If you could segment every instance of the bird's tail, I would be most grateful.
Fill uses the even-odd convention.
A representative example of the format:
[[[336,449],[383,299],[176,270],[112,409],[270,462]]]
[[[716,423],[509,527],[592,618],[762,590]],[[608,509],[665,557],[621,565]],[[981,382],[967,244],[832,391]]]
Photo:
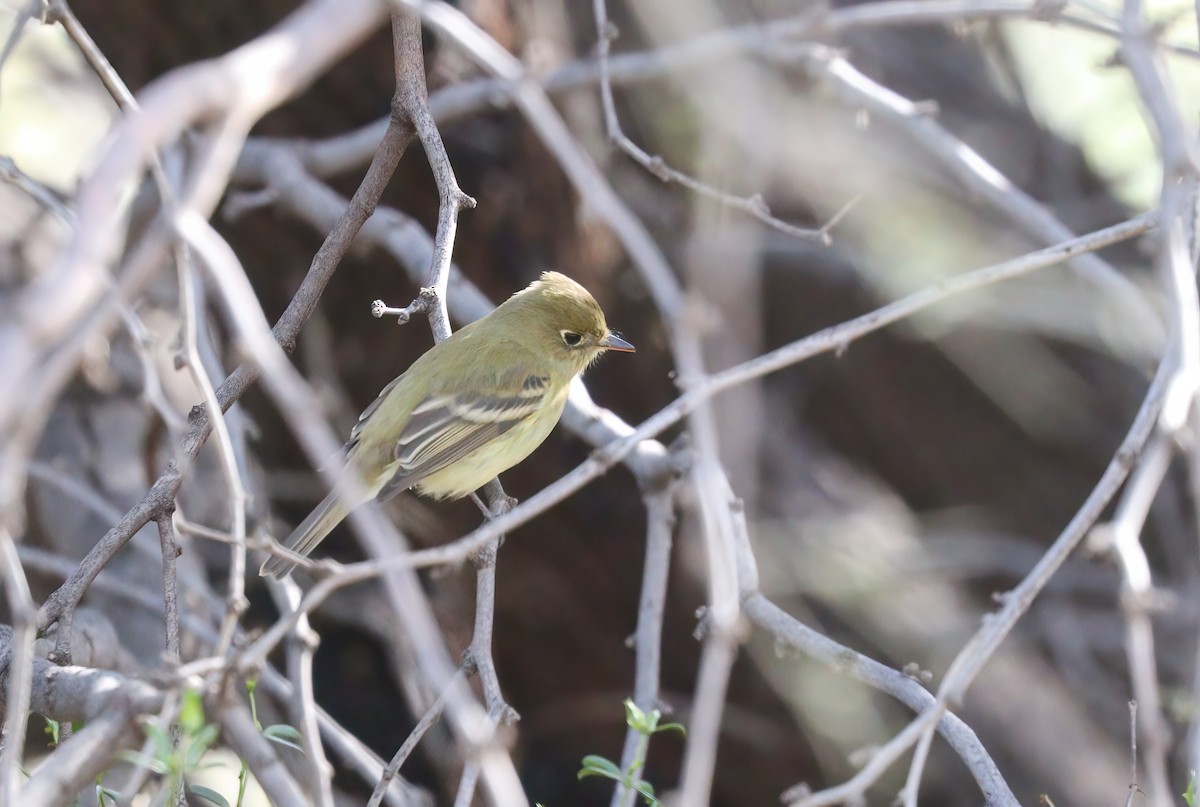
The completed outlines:
[[[345,518],[349,511],[342,495],[336,488],[317,506],[291,534],[284,543],[284,547],[297,555],[307,557],[327,535]],[[260,569],[260,575],[281,579],[289,575],[297,564],[282,555],[273,555],[264,562]]]

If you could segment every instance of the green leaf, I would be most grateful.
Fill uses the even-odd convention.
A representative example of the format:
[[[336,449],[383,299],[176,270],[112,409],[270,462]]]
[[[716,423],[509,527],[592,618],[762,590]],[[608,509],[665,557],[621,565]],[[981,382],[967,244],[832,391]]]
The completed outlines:
[[[671,731],[678,731],[681,735],[686,736],[686,727],[682,724],[673,722],[673,723],[662,724],[655,729],[656,732]]]
[[[184,770],[194,769],[203,755],[215,741],[219,733],[219,727],[213,723],[202,728],[196,733],[188,747],[184,759]]]
[[[60,741],[60,722],[44,716],[42,718],[47,722],[44,731],[51,740],[51,745],[56,747]]]
[[[1191,770],[1189,782],[1185,791],[1182,795],[1188,807],[1195,807],[1196,801],[1196,770]]]
[[[290,725],[284,724],[274,724],[262,730],[263,735],[273,742],[285,746],[295,749],[303,754],[304,750],[300,744],[302,739],[299,731]]]
[[[648,807],[661,807],[661,802],[657,799],[652,785],[648,782],[640,780],[632,785],[644,798]]]
[[[626,717],[626,722],[628,726],[636,730],[641,731],[645,724],[646,718],[645,714],[632,700],[627,698],[624,702]]]
[[[581,779],[591,776],[601,776],[619,781],[623,778],[619,766],[606,758],[596,755],[588,755],[583,758],[582,767],[577,776]]]
[[[164,761],[146,755],[139,752],[129,751],[122,751],[117,757],[138,767],[144,767],[160,775],[168,772],[168,767]]]
[[[202,701],[199,693],[195,690],[188,689],[183,693],[179,718],[179,723],[183,731],[188,734],[196,734],[205,726],[205,719]]]
[[[101,777],[98,775],[96,785],[96,799],[99,807],[107,807],[110,803],[115,807],[118,803],[120,796],[118,792],[104,786],[101,782]]]
[[[173,744],[168,734],[159,725],[152,723],[145,723],[145,732],[155,746],[155,757],[160,760],[165,761],[173,755]]]
[[[196,796],[220,807],[230,807],[230,803],[223,795],[209,787],[193,784],[188,784],[185,789],[192,795]]]

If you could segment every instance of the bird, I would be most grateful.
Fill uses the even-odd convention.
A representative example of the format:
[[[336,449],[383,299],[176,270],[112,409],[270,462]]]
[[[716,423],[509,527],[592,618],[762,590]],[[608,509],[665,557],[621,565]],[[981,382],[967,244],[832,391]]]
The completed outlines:
[[[373,497],[382,502],[409,488],[434,499],[462,499],[523,460],[547,438],[562,415],[571,382],[606,351],[635,352],[634,346],[608,327],[601,307],[584,287],[562,273],[546,272],[484,317],[465,326],[424,353],[406,371],[388,384],[361,414],[345,447],[345,462],[329,495],[301,522],[284,542],[288,554],[274,554],[261,565],[260,575],[283,579],[297,566],[292,556],[307,556],[351,511]]]

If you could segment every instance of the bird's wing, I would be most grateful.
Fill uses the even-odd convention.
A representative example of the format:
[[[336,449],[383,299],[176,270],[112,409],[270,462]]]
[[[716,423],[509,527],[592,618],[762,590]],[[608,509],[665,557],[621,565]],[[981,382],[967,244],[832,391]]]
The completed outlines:
[[[352,429],[345,447],[346,454],[355,447],[359,440],[362,431],[368,420],[379,408],[392,391],[404,378],[404,374],[401,374],[386,385],[377,396],[360,415],[358,420]]]
[[[445,468],[502,435],[521,422],[537,413],[544,400],[549,382],[548,376],[529,375],[515,393],[501,396],[478,395],[465,393],[428,397],[414,409],[394,447],[395,474],[379,494],[382,499],[415,485],[422,479]]]

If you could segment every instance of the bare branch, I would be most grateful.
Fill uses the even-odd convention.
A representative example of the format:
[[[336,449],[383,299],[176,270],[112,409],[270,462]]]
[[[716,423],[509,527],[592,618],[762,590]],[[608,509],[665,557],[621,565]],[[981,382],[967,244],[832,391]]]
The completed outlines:
[[[20,169],[11,157],[0,155],[0,180],[21,191],[44,209],[52,213],[66,226],[71,227],[76,223],[74,214],[54,191],[29,176]]]
[[[968,145],[945,129],[916,104],[871,80],[840,55],[827,48],[804,46],[799,55],[813,76],[827,84],[850,106],[867,110],[873,115],[892,122],[917,145],[938,162],[975,197],[984,201],[1038,241],[1048,245],[1073,240],[1075,235],[1039,203],[1018,187]],[[1134,284],[1104,260],[1089,252],[1069,257],[1068,265],[1106,292],[1124,316],[1148,334],[1161,331],[1157,314]]]
[[[31,697],[33,654],[35,634],[35,608],[24,571],[17,553],[16,545],[6,526],[0,523],[0,578],[3,582],[7,604],[13,620],[11,635],[0,649],[4,655],[0,660],[4,667],[8,684],[4,687],[5,705],[4,744],[0,752],[0,794],[6,804],[18,804],[17,795],[28,714]]]
[[[675,519],[675,497],[673,489],[650,492],[645,497],[647,521],[646,557],[644,565],[637,626],[634,638],[636,665],[633,700],[645,713],[658,707],[660,675],[662,630]],[[621,758],[621,770],[629,770],[635,762],[641,736],[635,729],[628,728]],[[638,792],[619,783],[612,799],[612,807],[633,807]]]
[[[299,330],[315,308],[323,290],[353,241],[355,235],[370,215],[413,134],[412,130],[398,122],[388,128],[362,183],[314,257],[308,272],[292,300],[274,328],[275,337],[286,351],[294,348]],[[182,441],[177,461],[168,467],[139,503],[111,530],[96,545],[74,575],[44,603],[39,613],[39,626],[44,627],[56,620],[76,604],[104,565],[135,533],[173,500],[190,464],[209,435],[211,426],[206,410],[195,410],[191,416],[192,427]],[[216,391],[220,408],[227,409],[257,379],[257,371],[246,363],[236,369]],[[306,20],[304,24],[319,27],[324,23],[318,18]],[[150,115],[154,110],[144,103],[143,115]],[[154,97],[165,104],[163,93]],[[340,18],[341,12],[330,8]]]
[[[333,769],[327,758],[321,741],[319,712],[316,703],[313,682],[313,657],[320,639],[306,618],[300,618],[287,649],[287,663],[288,675],[295,696],[289,699],[289,716],[293,724],[299,728],[305,757],[304,770],[310,773],[306,786],[315,792],[315,803],[321,807],[333,807],[334,801],[332,786]],[[294,607],[300,598],[299,588],[293,580],[286,578],[278,581],[267,581],[281,609]]]
[[[1141,542],[1141,537],[1150,508],[1168,470],[1171,449],[1167,439],[1159,435],[1150,442],[1133,472],[1108,525],[1098,527],[1096,532],[1107,533],[1111,539],[1111,549],[1118,561],[1123,579],[1122,604],[1126,622],[1126,652],[1136,707],[1130,715],[1141,714],[1141,729],[1144,739],[1145,764],[1151,804],[1162,807],[1171,803],[1167,763],[1170,744],[1170,730],[1162,711],[1162,697],[1159,685],[1151,611],[1155,597],[1149,563]],[[1136,767],[1131,782],[1136,787]]]
[[[777,230],[801,238],[817,241],[826,245],[831,243],[830,231],[833,221],[819,229],[803,228],[786,222],[772,215],[769,207],[760,194],[744,197],[720,190],[668,165],[660,156],[650,154],[631,140],[622,130],[614,102],[610,69],[610,45],[617,35],[617,30],[608,19],[606,0],[593,0],[593,9],[597,30],[597,59],[599,67],[601,97],[608,139],[622,151],[663,182],[675,182],[693,192],[725,206],[742,211]],[[834,218],[840,220],[845,210]]]
[[[384,770],[369,800],[367,807],[378,807],[388,787],[427,731],[440,720],[445,707],[446,689],[427,710],[411,731]]]
[[[37,658],[32,662],[32,686],[28,708],[64,723],[79,722],[86,723],[85,727],[66,742],[38,768],[23,786],[15,804],[57,804],[71,802],[80,790],[110,764],[112,759],[138,733],[131,731],[138,716],[157,712],[163,705],[163,695],[149,685],[117,674],[76,667],[61,667]],[[0,682],[7,693],[13,674],[11,663],[0,667]],[[8,657],[8,643],[0,640],[0,654]]]
[[[997,613],[990,615],[983,625],[958,653],[946,673],[937,693],[937,704],[912,722],[903,734],[904,740],[897,736],[896,756],[919,738],[923,746],[930,745],[933,725],[949,705],[960,702],[967,689],[1062,563],[1083,539],[1124,482],[1150,436],[1161,413],[1168,381],[1174,372],[1174,356],[1162,361],[1128,433],[1094,489],[1056,540],[1019,585],[999,598],[1003,605]],[[905,799],[914,803],[921,770],[915,766],[905,789]],[[834,802],[812,801],[809,806]]]
[[[751,590],[743,601],[744,614],[760,629],[787,645],[831,669],[895,697],[916,712],[923,714],[935,704],[935,698],[913,678],[842,645],[796,620],[755,591]],[[954,714],[947,711],[937,723],[937,730],[956,751],[970,770],[988,804],[1016,807],[1017,802],[1000,772],[973,731]]]

